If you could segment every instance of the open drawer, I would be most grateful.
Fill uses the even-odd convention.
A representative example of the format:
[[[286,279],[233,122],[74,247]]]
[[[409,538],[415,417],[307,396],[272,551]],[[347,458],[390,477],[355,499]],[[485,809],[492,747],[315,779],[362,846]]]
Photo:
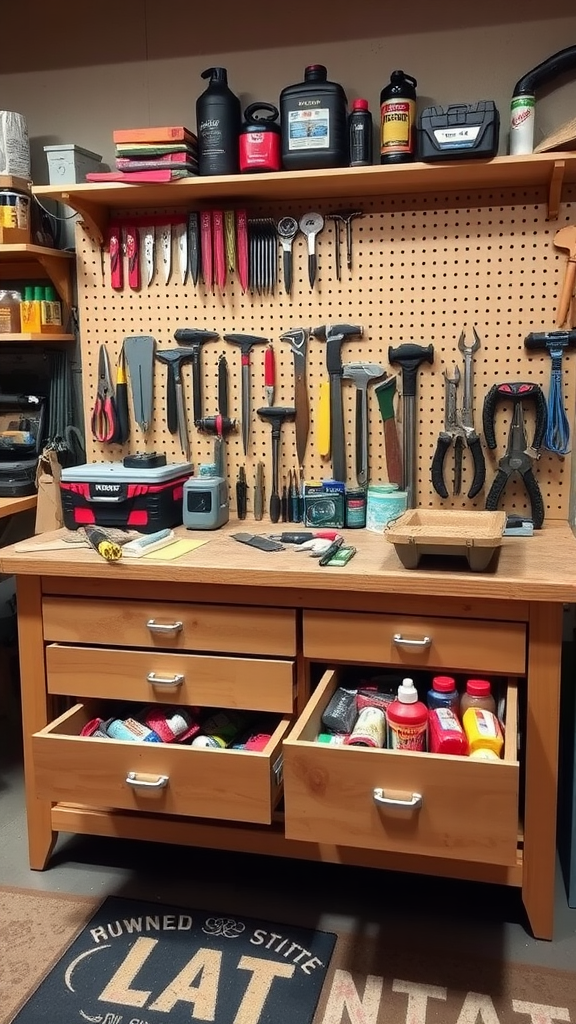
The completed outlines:
[[[519,768],[517,757],[517,685],[510,680],[507,690],[504,757],[499,763],[462,757],[367,748],[328,746],[314,741],[321,729],[321,715],[339,682],[337,669],[325,672],[304,711],[284,743],[285,837],[294,840],[514,866],[517,855]]]
[[[198,748],[161,743],[146,743],[79,736],[83,726],[94,717],[98,708],[78,704],[32,737],[33,764],[38,795],[54,802],[70,802],[92,806],[266,824],[270,824],[273,810],[282,794],[282,741],[292,723],[286,719],[280,721],[265,749],[260,752]]]

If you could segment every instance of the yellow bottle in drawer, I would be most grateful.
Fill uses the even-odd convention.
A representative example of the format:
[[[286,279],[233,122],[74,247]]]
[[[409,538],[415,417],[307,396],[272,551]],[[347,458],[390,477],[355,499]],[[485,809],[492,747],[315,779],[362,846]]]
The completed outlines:
[[[467,709],[464,714],[462,722],[469,744],[469,753],[472,754],[481,749],[488,749],[500,756],[503,744],[503,735],[498,719],[492,712],[477,707]]]

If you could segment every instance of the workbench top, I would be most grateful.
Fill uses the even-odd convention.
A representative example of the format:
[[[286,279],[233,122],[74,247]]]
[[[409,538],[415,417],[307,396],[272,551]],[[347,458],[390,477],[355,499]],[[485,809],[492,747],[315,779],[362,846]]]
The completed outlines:
[[[282,524],[232,522],[222,529],[210,533],[177,528],[176,536],[207,541],[203,545],[175,560],[162,560],[162,551],[154,552],[154,558],[123,559],[117,563],[107,563],[93,550],[86,548],[51,551],[19,551],[23,546],[30,547],[60,536],[67,531],[57,531],[0,550],[0,570],[7,574],[84,579],[217,585],[365,594],[396,594],[523,601],[576,602],[576,538],[567,522],[551,522],[531,537],[504,537],[495,572],[476,573],[467,569],[463,560],[441,559],[427,560],[425,569],[409,570],[403,567],[393,546],[383,536],[366,531],[342,530],[346,542],[357,547],[357,554],[345,568],[321,568],[316,560],[290,546],[284,551],[269,553],[238,543],[230,538],[231,532],[250,531],[265,534],[280,534]],[[285,528],[298,528],[293,524],[285,524]]]

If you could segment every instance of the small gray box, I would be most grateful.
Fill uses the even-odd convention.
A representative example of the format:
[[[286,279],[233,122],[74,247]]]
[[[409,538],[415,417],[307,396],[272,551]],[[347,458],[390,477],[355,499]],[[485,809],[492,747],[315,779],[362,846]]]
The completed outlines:
[[[44,146],[48,164],[49,184],[57,186],[85,182],[86,173],[102,170],[102,157],[98,154],[73,144]],[[59,221],[60,229],[60,248],[73,248],[75,244],[75,226],[77,217],[73,216],[74,212],[70,207],[58,205],[58,216],[68,219]]]

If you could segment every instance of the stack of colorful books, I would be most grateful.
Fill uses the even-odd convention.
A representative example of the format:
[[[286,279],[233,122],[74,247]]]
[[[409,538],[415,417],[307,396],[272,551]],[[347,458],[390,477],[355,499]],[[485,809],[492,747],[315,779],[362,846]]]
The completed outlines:
[[[131,183],[166,182],[198,174],[198,152],[196,135],[182,125],[169,127],[113,130],[116,158],[116,171],[87,173],[86,181],[123,181]]]

